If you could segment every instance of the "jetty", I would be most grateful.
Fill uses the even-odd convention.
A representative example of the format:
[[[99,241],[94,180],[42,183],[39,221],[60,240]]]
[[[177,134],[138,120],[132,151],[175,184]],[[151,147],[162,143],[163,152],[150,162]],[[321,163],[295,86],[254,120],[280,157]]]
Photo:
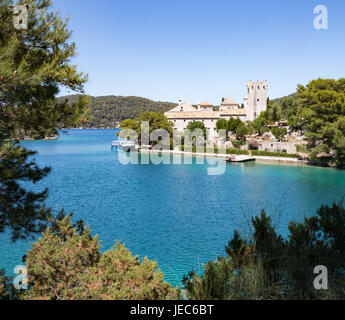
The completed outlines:
[[[233,155],[226,159],[227,162],[233,162],[238,163],[247,162],[256,161],[256,158],[254,157],[243,155],[239,155],[237,156]]]

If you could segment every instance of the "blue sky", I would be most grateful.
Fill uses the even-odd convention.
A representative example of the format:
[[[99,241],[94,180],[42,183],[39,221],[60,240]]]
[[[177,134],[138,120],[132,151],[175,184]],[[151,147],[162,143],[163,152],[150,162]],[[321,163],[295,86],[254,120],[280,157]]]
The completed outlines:
[[[70,14],[70,24],[79,54],[72,62],[79,65],[79,70],[89,73],[89,82],[86,86],[86,93],[97,96],[104,95],[135,95],[163,101],[177,101],[179,98],[194,103],[206,100],[217,105],[222,97],[231,96],[240,103],[246,94],[246,81],[251,80],[268,80],[270,98],[280,97],[294,92],[298,83],[305,84],[318,77],[339,78],[345,76],[345,0],[208,0],[54,0],[55,7],[60,9],[63,15]],[[329,30],[315,30],[313,24],[315,16],[313,12],[315,6],[321,4],[328,7]]]

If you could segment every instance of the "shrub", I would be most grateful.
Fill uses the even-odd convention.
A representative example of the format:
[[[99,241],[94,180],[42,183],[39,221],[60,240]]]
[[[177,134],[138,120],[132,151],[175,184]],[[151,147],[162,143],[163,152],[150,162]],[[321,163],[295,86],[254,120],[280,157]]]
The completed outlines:
[[[331,206],[321,206],[316,216],[304,219],[303,223],[291,222],[289,226],[289,236],[285,239],[278,235],[272,225],[270,217],[263,210],[260,216],[252,218],[251,222],[253,229],[252,235],[249,239],[243,238],[236,232],[226,248],[226,256],[209,263],[204,267],[204,272],[201,276],[191,272],[183,281],[187,296],[191,299],[293,299],[305,300],[314,299],[345,299],[345,271],[345,209],[342,203]],[[314,268],[319,265],[325,265],[328,270],[328,282],[329,290],[316,290],[313,285],[315,277]]]
[[[286,128],[274,127],[271,130],[272,134],[274,135],[276,139],[280,139],[284,137],[287,133],[287,129]]]
[[[93,237],[88,227],[75,228],[69,217],[61,220],[53,227],[46,230],[40,240],[33,245],[27,256],[27,264],[30,288],[24,299],[65,300],[93,300],[97,299],[116,300],[141,300],[170,299],[178,297],[178,291],[169,284],[163,281],[164,275],[157,267],[157,263],[144,258],[142,262],[120,243],[116,243],[115,247],[103,253],[100,252],[100,243],[97,236]]]
[[[249,155],[249,153],[247,150],[235,149],[228,149],[222,148],[220,149],[216,147],[212,148],[214,149],[208,147],[202,148],[201,149],[203,150],[199,151],[194,145],[194,147],[186,146],[180,146],[180,150],[182,151],[189,152],[198,153],[196,152],[209,153],[213,153],[222,155],[223,154],[245,155]]]
[[[295,158],[299,158],[301,157],[297,154],[289,154],[285,152],[274,152],[264,151],[254,150],[250,153],[254,156],[263,156],[278,157]]]
[[[227,149],[227,154],[240,155],[249,155],[249,152],[247,150],[235,149]]]
[[[307,145],[305,144],[300,144],[296,145],[296,148],[297,152],[306,153],[308,153]]]
[[[258,150],[259,146],[259,144],[257,140],[253,139],[252,138],[249,142],[249,150]]]
[[[247,142],[244,140],[231,140],[232,144],[234,147],[234,148],[239,149],[241,149],[239,148]]]
[[[3,300],[15,300],[19,299],[20,295],[20,290],[15,289],[14,285],[13,284],[13,278],[11,277],[7,277],[4,270],[0,270],[0,301]]]

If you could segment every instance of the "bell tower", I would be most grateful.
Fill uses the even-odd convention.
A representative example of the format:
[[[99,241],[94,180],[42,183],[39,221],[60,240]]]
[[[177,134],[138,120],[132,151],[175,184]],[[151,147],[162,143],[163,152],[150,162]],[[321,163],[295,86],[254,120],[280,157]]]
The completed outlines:
[[[267,81],[257,81],[255,82],[250,80],[247,84],[247,95],[248,93],[247,99],[244,100],[244,104],[246,113],[246,121],[253,121],[259,117],[261,113],[267,110]]]

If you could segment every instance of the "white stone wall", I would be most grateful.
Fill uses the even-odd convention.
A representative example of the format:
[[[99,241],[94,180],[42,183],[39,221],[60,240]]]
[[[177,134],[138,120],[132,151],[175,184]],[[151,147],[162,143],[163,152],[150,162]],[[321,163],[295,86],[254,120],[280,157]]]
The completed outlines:
[[[262,141],[258,141],[259,146],[259,150],[262,151],[279,152],[277,151],[283,152],[281,151],[286,150],[288,154],[296,154],[297,152],[296,146],[294,143],[290,142],[274,142]]]
[[[221,116],[221,118],[228,120],[230,120],[231,117],[236,119],[237,118],[241,120],[243,122],[247,121],[246,118],[246,116]]]
[[[211,137],[214,137],[216,133],[216,127],[217,119],[197,119],[189,120],[177,119],[175,120],[169,120],[172,121],[174,124],[174,129],[176,129],[178,131],[183,132],[184,129],[186,129],[189,123],[195,121],[199,121],[203,122],[207,130],[208,129],[209,129],[209,133]]]

